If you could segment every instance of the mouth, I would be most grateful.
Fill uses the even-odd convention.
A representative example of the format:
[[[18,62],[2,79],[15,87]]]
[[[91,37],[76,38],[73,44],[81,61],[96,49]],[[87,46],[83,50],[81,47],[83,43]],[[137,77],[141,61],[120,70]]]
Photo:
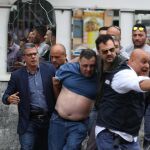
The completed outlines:
[[[113,60],[113,57],[107,57],[107,60]]]
[[[149,69],[143,69],[141,70],[142,74],[143,75],[148,75],[149,73]]]

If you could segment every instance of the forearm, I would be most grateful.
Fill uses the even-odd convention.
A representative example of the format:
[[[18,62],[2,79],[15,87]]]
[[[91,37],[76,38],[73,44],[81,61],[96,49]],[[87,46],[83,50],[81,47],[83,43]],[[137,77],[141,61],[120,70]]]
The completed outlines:
[[[150,79],[146,79],[148,80],[144,80],[139,83],[140,87],[143,91],[150,91]]]

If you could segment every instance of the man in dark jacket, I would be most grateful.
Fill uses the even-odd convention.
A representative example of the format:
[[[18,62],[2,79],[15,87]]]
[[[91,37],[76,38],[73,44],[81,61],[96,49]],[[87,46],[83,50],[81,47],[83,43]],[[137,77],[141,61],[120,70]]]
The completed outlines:
[[[90,133],[90,135],[87,146],[87,150],[96,150],[95,133],[95,128],[96,122],[97,112],[102,95],[103,85],[105,77],[105,74],[108,73],[112,72],[114,70],[121,64],[126,60],[126,58],[120,55],[118,55],[115,49],[115,45],[114,40],[111,35],[100,35],[96,40],[96,46],[99,56],[98,55],[98,59],[99,57],[97,65],[99,67],[97,68],[99,76],[98,79],[99,86],[97,95],[95,107],[93,109],[90,115],[92,127],[92,129]],[[102,51],[105,50],[107,51]]]
[[[49,119],[54,109],[55,101],[53,92],[52,79],[52,78],[55,74],[55,69],[51,64],[41,63],[39,65],[39,59],[38,52],[33,43],[27,43],[23,52],[23,57],[25,61],[26,65],[26,66],[19,69],[13,72],[11,75],[10,81],[8,82],[8,86],[4,94],[2,99],[3,103],[8,105],[10,104],[14,104],[18,105],[19,118],[18,125],[18,130],[19,138],[21,146],[21,150],[34,150],[32,149],[39,150],[47,150],[48,145],[47,142],[48,127],[49,123]]]
[[[128,62],[126,62],[112,72],[105,75],[103,93],[99,107],[98,115],[97,120],[95,131],[96,137],[96,142],[99,150],[105,149],[110,150],[114,150],[118,149],[125,150],[140,150],[140,146],[137,140],[138,133],[140,128],[141,122],[144,115],[145,106],[144,97],[143,93],[150,90],[150,78],[148,77],[149,71],[149,67],[150,55],[146,52],[141,49],[135,49],[130,58]],[[103,51],[108,51],[108,49],[103,49]]]

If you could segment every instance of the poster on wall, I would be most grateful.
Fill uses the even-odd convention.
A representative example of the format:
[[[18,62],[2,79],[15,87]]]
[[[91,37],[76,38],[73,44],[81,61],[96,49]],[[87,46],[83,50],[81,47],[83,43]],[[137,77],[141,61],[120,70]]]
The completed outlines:
[[[83,21],[83,40],[84,44],[86,44],[88,48],[92,48],[91,49],[95,48],[95,41],[99,33],[99,28],[103,26],[104,24],[104,11],[94,11],[84,10]]]

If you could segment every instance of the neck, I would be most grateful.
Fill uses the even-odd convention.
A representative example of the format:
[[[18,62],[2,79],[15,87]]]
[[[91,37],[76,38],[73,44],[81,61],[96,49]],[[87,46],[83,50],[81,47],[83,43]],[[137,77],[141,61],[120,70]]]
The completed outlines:
[[[112,65],[112,63],[104,63],[103,68],[104,72],[105,71],[111,70],[110,69]]]
[[[36,74],[34,73],[36,72],[38,67],[36,66],[31,67],[27,66],[27,70],[32,74]]]

